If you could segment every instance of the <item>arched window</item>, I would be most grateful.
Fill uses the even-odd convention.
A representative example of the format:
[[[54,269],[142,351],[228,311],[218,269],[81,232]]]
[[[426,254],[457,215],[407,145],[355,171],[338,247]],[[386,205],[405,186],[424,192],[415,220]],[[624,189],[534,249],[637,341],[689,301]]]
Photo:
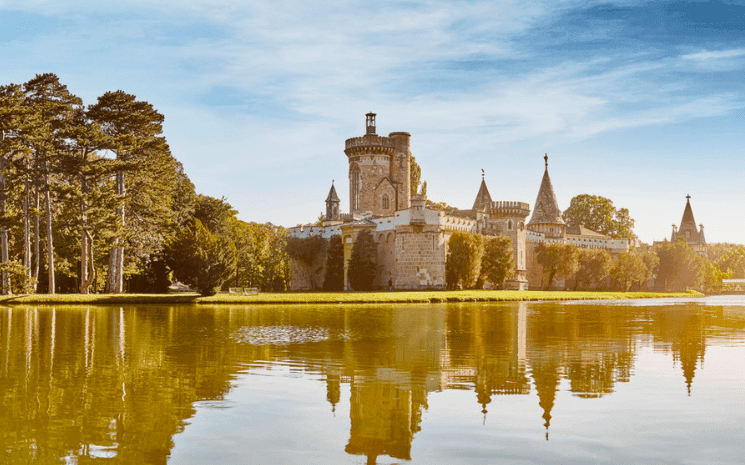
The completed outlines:
[[[350,206],[352,211],[358,211],[360,207],[360,199],[361,179],[360,170],[357,164],[352,164],[350,168]]]
[[[389,197],[387,195],[383,195],[382,197],[381,204],[383,210],[388,210],[390,207]]]
[[[512,230],[512,222],[510,219],[508,222],[508,230]]]

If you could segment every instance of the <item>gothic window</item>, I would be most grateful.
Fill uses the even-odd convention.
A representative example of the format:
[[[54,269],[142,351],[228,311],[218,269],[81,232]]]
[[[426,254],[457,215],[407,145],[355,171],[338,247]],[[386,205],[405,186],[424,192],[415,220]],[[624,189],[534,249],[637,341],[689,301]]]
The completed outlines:
[[[357,164],[353,164],[350,168],[350,181],[351,211],[358,211],[360,207],[360,197],[361,181],[360,170]]]
[[[508,230],[512,230],[512,222],[510,219],[508,222]]]
[[[390,208],[390,204],[389,199],[387,195],[383,195],[382,197],[381,204],[383,210],[387,210]]]

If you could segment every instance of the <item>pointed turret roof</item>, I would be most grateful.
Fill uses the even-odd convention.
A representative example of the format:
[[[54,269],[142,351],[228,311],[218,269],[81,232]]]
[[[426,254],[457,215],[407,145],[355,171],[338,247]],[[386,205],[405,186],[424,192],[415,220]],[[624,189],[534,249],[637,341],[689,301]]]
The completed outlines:
[[[547,153],[544,158],[545,162],[545,171],[536,200],[532,216],[528,224],[538,224],[542,223],[555,224],[565,224],[560,210],[556,198],[548,171]]]
[[[340,200],[337,194],[334,186],[334,182],[332,180],[332,185],[327,198],[326,200],[327,204],[329,202],[340,202]]]
[[[678,237],[682,236],[686,238],[688,242],[695,242],[699,241],[699,232],[697,228],[690,203],[690,195],[686,195],[687,202],[678,232]]]
[[[492,200],[485,182],[483,168],[482,171],[482,182],[480,186],[479,190],[472,208],[474,210],[487,210],[491,204]]]

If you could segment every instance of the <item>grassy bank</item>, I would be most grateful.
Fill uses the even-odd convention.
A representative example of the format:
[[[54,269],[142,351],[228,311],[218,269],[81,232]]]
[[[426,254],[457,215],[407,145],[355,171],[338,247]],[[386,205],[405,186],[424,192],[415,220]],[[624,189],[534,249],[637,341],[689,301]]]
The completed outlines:
[[[434,291],[347,293],[263,293],[253,296],[245,296],[222,294],[209,297],[203,297],[197,294],[96,294],[92,295],[64,294],[51,295],[41,294],[14,296],[0,296],[0,305],[33,304],[234,304],[238,303],[253,304],[376,303],[426,303],[479,301],[483,302],[518,301],[610,300],[675,297],[697,297],[703,295],[694,291],[679,293],[627,292],[522,291],[500,291],[467,290],[463,291]]]

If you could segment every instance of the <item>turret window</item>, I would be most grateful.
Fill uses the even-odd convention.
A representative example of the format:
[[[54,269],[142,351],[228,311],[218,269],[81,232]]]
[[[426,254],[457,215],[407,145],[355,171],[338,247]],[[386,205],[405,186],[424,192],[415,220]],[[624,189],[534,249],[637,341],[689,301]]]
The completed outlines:
[[[358,211],[360,207],[360,196],[361,180],[360,171],[359,167],[355,164],[353,164],[350,169],[350,195],[351,211]]]
[[[389,198],[387,195],[383,195],[381,201],[381,205],[383,210],[388,210],[390,207],[390,203]]]

